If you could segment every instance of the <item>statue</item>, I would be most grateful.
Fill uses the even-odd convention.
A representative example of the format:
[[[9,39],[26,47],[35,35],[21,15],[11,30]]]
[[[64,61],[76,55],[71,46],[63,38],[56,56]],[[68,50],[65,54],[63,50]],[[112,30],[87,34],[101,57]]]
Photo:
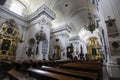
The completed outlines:
[[[74,52],[74,48],[71,42],[70,46],[67,47],[67,58],[72,59],[73,59],[73,55],[72,55]]]
[[[27,51],[26,52],[27,56],[30,57],[31,57],[31,56],[33,53],[32,48],[29,47]]]
[[[61,56],[61,52],[60,45],[59,47],[58,45],[54,47],[54,55],[56,60],[59,60]]]

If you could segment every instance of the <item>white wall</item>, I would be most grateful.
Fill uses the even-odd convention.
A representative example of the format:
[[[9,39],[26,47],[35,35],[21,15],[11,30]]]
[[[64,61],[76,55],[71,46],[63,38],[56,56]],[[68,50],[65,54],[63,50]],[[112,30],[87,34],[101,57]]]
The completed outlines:
[[[107,35],[107,28],[106,28],[105,21],[109,19],[107,18],[109,16],[111,17],[111,19],[116,19],[116,22],[115,22],[116,23],[116,26],[119,33],[120,33],[120,28],[119,25],[120,25],[120,13],[119,13],[119,7],[118,7],[118,3],[119,1],[116,0],[101,0],[100,5],[101,5],[101,12],[104,13],[102,14],[103,15],[103,20],[104,22],[103,23],[104,25],[103,25],[103,29],[105,29]],[[114,38],[111,37],[111,38],[109,36],[108,41],[114,42],[113,41],[117,41],[120,40],[120,36],[114,37]],[[118,58],[118,56],[116,56],[116,58],[115,58],[115,56],[111,56],[109,55],[110,56],[110,62],[117,62],[114,60],[115,59]],[[107,43],[107,45],[110,50],[109,42]],[[119,57],[120,57],[120,56]],[[114,59],[113,58],[114,58]]]
[[[33,38],[35,39],[34,49],[33,52],[34,50],[34,55],[33,55],[30,57],[27,56],[27,54],[24,55],[25,59],[29,59],[29,58],[33,59],[37,60],[41,60],[43,59],[42,46],[43,41],[40,41],[39,44],[39,48],[37,56],[36,53],[35,55],[37,46],[37,42],[36,38],[35,37],[36,33],[40,32],[41,29],[45,34],[46,36],[46,38],[48,42],[47,55],[46,53],[45,59],[48,60],[49,50],[50,36],[50,29],[52,26],[51,22],[55,17],[55,15],[53,11],[49,9],[46,5],[43,5],[39,8],[40,9],[28,16],[28,25],[27,25],[28,27],[26,35],[25,46],[23,49],[24,53],[25,53],[27,47],[28,49],[29,45],[29,41],[32,37]]]
[[[108,57],[107,69],[109,76],[113,78],[120,78],[118,74],[120,74],[120,72],[116,59],[119,58],[120,58],[120,56],[111,56],[111,53],[109,41],[113,42],[114,41],[118,41],[119,40],[120,42],[120,36],[114,37],[109,37],[108,39],[106,24],[105,26],[105,21],[109,19],[106,17],[110,16],[112,18],[110,19],[115,19],[116,21],[116,26],[119,33],[120,33],[120,26],[119,28],[120,22],[120,12],[119,3],[120,1],[118,0],[101,0],[100,3],[100,7],[99,5],[100,9],[100,17],[102,21],[102,24],[104,25],[100,26],[104,29],[106,38],[105,37],[106,43],[106,45],[108,49],[108,51],[107,55],[108,53],[107,57],[108,55],[107,59]]]
[[[49,17],[48,19],[45,15],[43,15],[38,18],[40,19],[37,19],[31,22],[30,24],[34,23],[32,22],[36,23],[29,27],[29,28],[27,32],[28,36],[27,35],[26,45],[25,43],[26,47],[29,47],[29,40],[32,38],[34,38],[36,42],[35,43],[35,49],[34,52],[36,49],[37,43],[36,45],[37,41],[35,37],[36,33],[40,31],[42,26],[44,28],[42,29],[44,32],[48,41],[48,44],[50,41],[50,27],[52,26],[46,23],[50,23]],[[43,59],[42,50],[42,42],[43,41],[39,42],[40,47],[39,45],[39,51],[38,55],[35,55],[34,56],[35,59]],[[46,59],[48,59],[47,55],[48,55],[49,52],[48,52],[46,56]],[[41,21],[45,20],[44,21],[44,22]],[[27,60],[27,55],[26,58]],[[48,45],[49,47],[49,43]],[[49,51],[49,49],[47,50]],[[33,53],[35,54],[35,52]],[[32,57],[32,56],[31,55],[31,57]]]

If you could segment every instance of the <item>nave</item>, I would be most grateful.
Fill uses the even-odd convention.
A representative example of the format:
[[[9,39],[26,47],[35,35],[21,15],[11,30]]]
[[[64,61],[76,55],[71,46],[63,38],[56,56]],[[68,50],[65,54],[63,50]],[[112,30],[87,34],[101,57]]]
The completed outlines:
[[[19,79],[25,80],[29,79],[38,80],[49,80],[53,80],[60,79],[65,80],[69,79],[78,80],[120,80],[120,34],[120,10],[119,6],[120,0],[0,0],[0,80],[21,80]]]

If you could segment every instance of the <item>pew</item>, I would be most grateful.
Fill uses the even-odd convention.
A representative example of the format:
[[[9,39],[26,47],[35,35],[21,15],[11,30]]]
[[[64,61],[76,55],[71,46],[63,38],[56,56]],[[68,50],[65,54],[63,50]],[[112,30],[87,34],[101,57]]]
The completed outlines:
[[[12,63],[8,61],[1,61],[0,70],[1,73],[7,76],[7,72],[13,68]]]
[[[31,66],[34,68],[39,68],[43,65],[42,64],[38,64],[40,63],[36,60],[31,62]]]
[[[72,77],[59,74],[55,73],[42,70],[33,68],[29,68],[28,71],[29,76],[30,76],[37,79],[38,80],[79,80],[81,79],[77,78]]]
[[[22,62],[18,61],[20,62],[13,62],[12,65],[13,65],[15,70],[20,71],[22,70]]]
[[[8,73],[10,80],[36,80],[33,78],[29,77],[26,75],[17,71],[12,69],[13,70],[8,71]]]
[[[64,64],[60,66],[60,68],[69,69],[77,70],[82,71],[86,71],[89,72],[87,71],[92,72],[98,72],[100,68],[100,66],[99,65],[95,65],[85,64],[71,63],[67,64]]]
[[[79,71],[91,72],[98,73],[98,79],[101,80],[102,80],[102,66],[101,65],[97,65],[87,64],[73,63],[70,63],[62,65],[59,67],[63,69],[67,69],[71,70],[69,69]]]
[[[61,74],[64,75],[75,77],[87,80],[97,80],[98,76],[98,74],[97,73],[87,72],[79,71],[69,70],[57,68],[54,67],[42,66],[40,69],[47,71],[48,71]]]
[[[81,60],[78,62],[75,63],[82,63],[87,64],[98,65],[102,65],[102,60]]]

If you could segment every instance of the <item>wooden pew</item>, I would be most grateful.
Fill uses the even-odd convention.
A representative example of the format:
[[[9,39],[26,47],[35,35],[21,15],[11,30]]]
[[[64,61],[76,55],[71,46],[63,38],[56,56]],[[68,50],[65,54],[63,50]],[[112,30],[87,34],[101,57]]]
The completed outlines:
[[[54,67],[42,66],[41,69],[44,70],[52,72],[57,73],[64,75],[75,77],[87,80],[97,80],[98,76],[97,77],[98,74],[97,73],[87,72],[79,71],[69,70],[57,68]]]
[[[30,76],[37,79],[38,80],[79,80],[81,79],[77,78],[72,77],[63,75],[55,73],[42,70],[31,68],[29,68],[28,71],[29,76]]]
[[[12,65],[13,65],[15,70],[20,71],[22,70],[22,65],[23,67],[22,63],[24,62],[18,61],[17,62],[13,62]]]
[[[70,64],[65,64],[60,66],[60,68],[64,69],[68,69],[71,70],[69,69],[79,71],[92,72],[98,73],[98,79],[101,80],[102,80],[102,66],[101,65],[97,65],[87,64],[82,64],[78,63],[80,64],[76,63],[68,63]]]
[[[26,75],[19,72],[15,70],[10,70],[9,72],[8,70],[8,74],[10,78],[10,80],[28,80],[28,76],[26,76]]]
[[[0,70],[1,73],[7,76],[7,72],[13,68],[12,63],[13,62],[5,61],[1,61]]]
[[[67,64],[65,64],[60,66],[60,68],[69,69],[77,70],[81,71],[94,72],[98,72],[100,68],[100,66],[99,65],[95,65],[85,64],[71,63]]]
[[[87,64],[98,65],[102,65],[102,60],[81,60],[78,62],[75,63],[82,63]]]

